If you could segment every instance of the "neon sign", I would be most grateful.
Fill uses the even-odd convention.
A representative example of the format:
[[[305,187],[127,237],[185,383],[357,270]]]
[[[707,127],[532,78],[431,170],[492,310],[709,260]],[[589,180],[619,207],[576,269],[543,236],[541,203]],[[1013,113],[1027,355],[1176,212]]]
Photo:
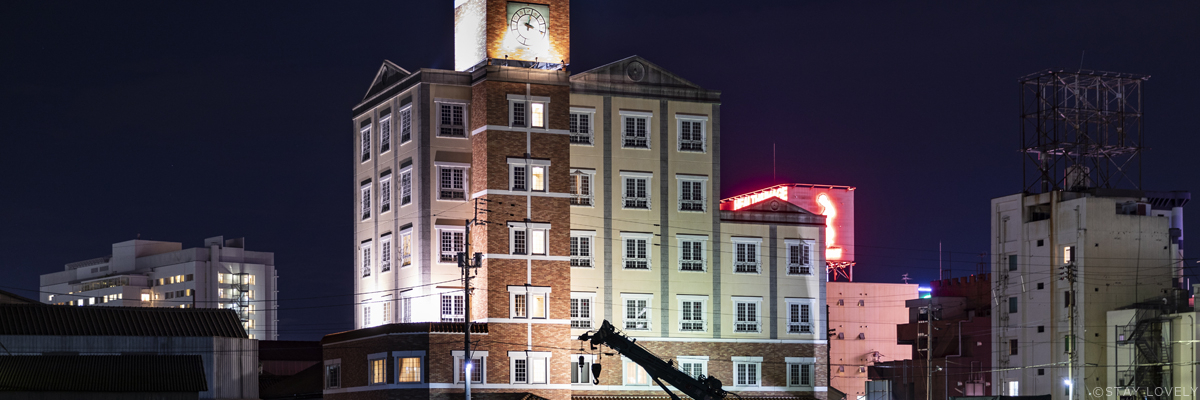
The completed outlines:
[[[834,245],[837,233],[834,222],[837,215],[837,211],[831,198],[825,193],[821,193],[816,198],[816,202],[821,208],[821,214],[826,216],[826,260],[837,260],[842,258],[842,248]]]
[[[737,210],[745,207],[773,197],[788,201],[788,186],[782,186],[774,189],[769,189],[756,193],[750,194],[740,198],[734,199],[733,210]]]

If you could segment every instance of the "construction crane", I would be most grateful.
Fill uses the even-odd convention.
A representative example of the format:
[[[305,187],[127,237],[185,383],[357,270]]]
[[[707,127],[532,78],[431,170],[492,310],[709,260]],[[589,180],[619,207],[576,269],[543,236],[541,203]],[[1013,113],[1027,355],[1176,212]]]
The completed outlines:
[[[600,328],[595,331],[582,334],[578,340],[590,342],[592,350],[596,350],[596,346],[603,345],[616,351],[625,357],[641,366],[654,381],[674,400],[681,399],[665,386],[669,384],[693,399],[700,400],[717,400],[724,399],[729,393],[722,389],[722,382],[713,376],[697,379],[675,368],[673,364],[658,357],[618,332],[608,321],[604,320]],[[594,379],[598,382],[601,370],[600,363],[594,363],[591,371]]]

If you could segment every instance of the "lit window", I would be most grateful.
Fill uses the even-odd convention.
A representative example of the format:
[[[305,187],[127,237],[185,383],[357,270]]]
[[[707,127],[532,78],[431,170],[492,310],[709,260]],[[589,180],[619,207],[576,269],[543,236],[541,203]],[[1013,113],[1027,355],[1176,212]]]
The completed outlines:
[[[371,184],[369,180],[362,182],[360,190],[361,196],[361,214],[363,220],[369,219],[371,214]]]
[[[570,204],[576,206],[593,206],[592,182],[594,177],[594,170],[574,169],[570,175]]]
[[[397,382],[410,383],[414,383],[421,382],[421,357],[402,357],[397,359],[397,367],[398,373]]]
[[[643,234],[622,232],[621,235],[624,242],[623,264],[625,269],[649,270],[651,266],[648,249],[652,234]]]
[[[708,356],[677,356],[676,360],[679,366],[679,370],[691,377],[698,379],[703,379],[707,377],[707,368]]]
[[[441,322],[463,322],[465,313],[464,306],[464,298],[462,293],[446,293],[441,295]]]
[[[760,272],[760,253],[759,249],[762,239],[760,238],[735,238],[731,238],[735,249],[734,273],[754,273],[756,274]]]
[[[465,104],[459,103],[443,103],[439,102],[439,121],[438,136],[443,137],[449,137],[466,138],[466,128],[465,123],[466,118]]]
[[[706,270],[705,259],[705,245],[708,237],[695,235],[681,235],[677,234],[679,253],[679,271],[685,271],[702,272]]]
[[[530,178],[531,182],[530,189],[532,191],[546,191],[546,170],[545,166],[535,165],[530,165]]]
[[[622,195],[623,207],[627,209],[644,209],[648,210],[651,208],[650,193],[648,189],[650,185],[650,174],[646,173],[639,173],[621,172],[624,182]]]
[[[815,305],[815,300],[811,299],[801,299],[790,298],[785,299],[787,310],[787,333],[792,334],[811,334],[815,331],[813,327],[812,310]]]
[[[411,106],[407,106],[400,111],[400,143],[403,144],[411,140]]]
[[[368,120],[366,121],[360,130],[361,148],[361,162],[365,162],[370,159],[371,151],[371,128]]]
[[[677,179],[679,183],[679,204],[678,211],[704,212],[706,210],[705,203],[705,184],[708,177],[688,176],[677,175]]]
[[[540,223],[516,222],[510,222],[508,226],[510,230],[510,254],[525,255],[547,255],[547,232],[550,228],[550,224]]]
[[[383,176],[380,180],[381,187],[379,196],[380,198],[380,213],[385,213],[390,211],[391,203],[391,174]]]
[[[336,363],[330,363],[334,360],[326,360],[325,371],[325,388],[328,389],[340,388],[340,362]]]
[[[466,200],[465,167],[447,166],[442,166],[438,168],[439,172],[439,200]]]
[[[439,228],[440,242],[440,256],[439,261],[447,263],[452,263],[457,261],[457,254],[464,251],[464,231],[460,228]]]
[[[809,357],[785,357],[787,368],[786,372],[787,386],[792,387],[809,387],[813,386],[816,359]]]
[[[371,275],[371,245],[369,240],[362,242],[360,247],[361,253],[361,268],[363,277],[367,277]]]
[[[545,128],[544,110],[545,104],[538,102],[531,102],[530,105],[530,119],[531,127],[538,128]]]
[[[390,111],[385,111],[385,113],[381,116],[379,121],[380,129],[380,147],[379,151],[381,154],[390,150],[391,138],[391,120]]]
[[[755,297],[733,297],[733,301],[735,313],[735,332],[742,333],[756,333],[761,331],[760,308],[761,302],[761,298]]]
[[[150,294],[148,293],[142,293],[141,296],[141,301],[146,302],[150,301],[151,299]]]
[[[410,204],[412,200],[411,197],[412,189],[411,168],[408,168],[400,173],[400,205],[402,206]]]
[[[459,350],[453,350],[452,354],[454,358],[454,383],[462,383],[469,374],[471,383],[481,383],[485,380],[487,372],[486,363],[488,351],[471,351],[472,358],[464,365],[463,360],[463,351]]]
[[[705,128],[707,117],[700,116],[682,115],[677,115],[678,141],[678,150],[685,152],[702,152],[706,151]]]
[[[591,123],[595,110],[591,108],[580,108],[572,107],[570,113],[569,127],[570,139],[570,144],[593,145],[593,132]]]
[[[511,157],[507,159],[510,167],[510,189],[516,191],[536,191],[543,192],[547,190],[547,170],[550,163],[546,160]]]
[[[637,363],[623,357],[622,356],[623,380],[623,384],[629,386],[646,386],[650,385],[650,380],[646,371]]]
[[[1076,261],[1075,249],[1077,248],[1074,246],[1068,246],[1063,248],[1063,264],[1070,264]]]
[[[399,251],[399,260],[401,268],[411,265],[411,260],[412,256],[411,251],[411,227],[400,234]]]
[[[592,306],[594,299],[594,293],[572,293],[570,303],[571,329],[591,329],[593,325],[592,320]]]
[[[760,386],[761,376],[761,369],[762,357],[732,357],[734,368],[734,373],[735,379],[734,386]]]
[[[571,384],[593,384],[592,378],[591,367],[594,361],[594,356],[590,354],[585,354],[581,355],[577,354],[575,355],[571,355]]]
[[[621,294],[625,305],[624,326],[626,330],[651,330],[651,311],[650,306],[652,299],[652,295],[637,295]]]
[[[368,375],[369,379],[368,383],[371,385],[386,384],[386,366],[384,357],[368,360],[369,368]]]
[[[508,288],[510,295],[510,316],[513,318],[524,318],[545,319],[547,314],[549,287],[527,286],[509,286]]]
[[[640,112],[630,112],[622,111],[623,119],[622,129],[621,133],[622,137],[622,147],[627,148],[633,148],[650,149],[650,113]]]
[[[508,354],[510,361],[511,383],[543,384],[548,382],[548,364],[550,356],[550,352],[535,351],[510,351]]]
[[[787,275],[813,275],[812,260],[812,249],[814,242],[810,240],[801,241],[789,239],[784,241],[787,248]]]
[[[572,230],[570,241],[570,262],[572,267],[593,267],[592,247],[595,231],[586,231]]]
[[[680,315],[679,324],[679,331],[684,332],[701,332],[706,331],[706,316],[705,307],[707,300],[707,296],[698,296],[678,295]]]

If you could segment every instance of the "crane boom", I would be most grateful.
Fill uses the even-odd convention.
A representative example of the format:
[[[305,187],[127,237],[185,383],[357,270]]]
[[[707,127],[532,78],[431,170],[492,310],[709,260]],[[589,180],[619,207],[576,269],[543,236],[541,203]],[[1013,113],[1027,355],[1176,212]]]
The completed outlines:
[[[592,346],[603,345],[609,347],[642,367],[652,379],[674,399],[679,400],[679,397],[666,388],[663,382],[671,385],[693,399],[700,400],[720,400],[725,398],[728,393],[722,389],[722,382],[713,376],[698,379],[678,370],[670,363],[654,355],[647,350],[616,331],[609,321],[604,320],[600,328],[593,332],[584,333],[578,339],[582,341],[589,341]],[[599,364],[594,364],[592,371],[597,380],[600,372]]]

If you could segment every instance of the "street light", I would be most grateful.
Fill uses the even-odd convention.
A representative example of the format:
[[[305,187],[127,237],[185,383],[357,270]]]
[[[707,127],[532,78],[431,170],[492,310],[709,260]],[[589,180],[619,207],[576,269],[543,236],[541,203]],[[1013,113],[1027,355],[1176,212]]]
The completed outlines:
[[[1063,381],[1064,385],[1068,387],[1068,399],[1074,400],[1073,399],[1073,382],[1069,379],[1064,379]]]

